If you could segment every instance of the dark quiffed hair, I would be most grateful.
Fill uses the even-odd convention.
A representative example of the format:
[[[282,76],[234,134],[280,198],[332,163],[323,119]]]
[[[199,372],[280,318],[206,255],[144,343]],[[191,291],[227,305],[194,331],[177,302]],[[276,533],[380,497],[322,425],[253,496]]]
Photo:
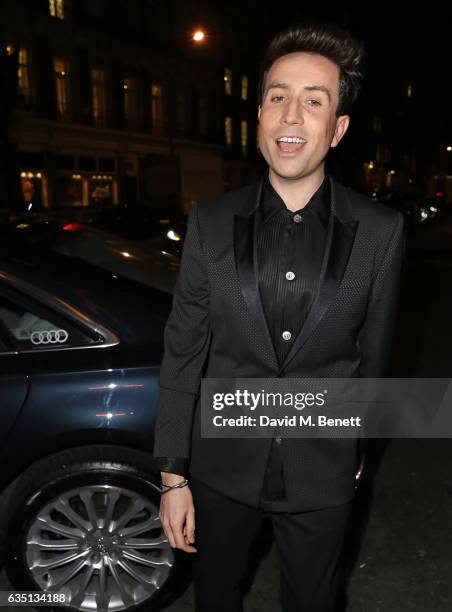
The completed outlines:
[[[339,92],[339,101],[336,116],[349,113],[352,105],[358,96],[364,71],[365,50],[363,44],[346,31],[333,24],[310,21],[312,22],[293,25],[280,32],[274,37],[266,51],[261,67],[259,85],[259,103],[262,104],[266,82],[267,75],[275,61],[288,54],[298,52],[315,53],[325,57],[337,65],[340,71]]]

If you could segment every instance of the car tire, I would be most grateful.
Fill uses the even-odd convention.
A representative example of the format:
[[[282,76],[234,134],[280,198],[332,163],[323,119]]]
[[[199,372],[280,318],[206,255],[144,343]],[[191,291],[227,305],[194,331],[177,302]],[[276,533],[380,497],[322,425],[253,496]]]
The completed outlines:
[[[149,470],[150,456],[143,452],[112,446],[89,446],[70,449],[47,457],[34,464],[13,483],[8,491],[9,507],[4,550],[4,564],[7,575],[14,588],[19,591],[46,591],[49,596],[47,604],[51,603],[51,592],[62,594],[69,603],[53,608],[57,610],[118,612],[124,610],[155,612],[166,607],[186,588],[190,579],[189,562],[184,554],[170,548],[158,518],[160,495],[156,487],[157,475]]]

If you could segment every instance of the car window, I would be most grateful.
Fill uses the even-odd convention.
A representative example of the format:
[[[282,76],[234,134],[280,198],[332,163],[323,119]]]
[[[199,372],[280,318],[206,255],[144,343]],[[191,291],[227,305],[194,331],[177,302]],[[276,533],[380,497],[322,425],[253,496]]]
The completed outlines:
[[[42,310],[38,305],[34,306],[11,299],[0,294],[0,323],[14,345],[20,350],[26,351],[57,349],[71,347],[76,347],[98,343],[99,339],[91,337],[86,333],[61,317],[51,315],[46,311]]]
[[[7,231],[0,226],[0,249],[5,249],[8,254],[19,253],[19,258],[23,259],[25,253],[51,254],[55,252],[74,261],[81,260],[88,264],[132,280],[172,295],[179,270],[180,256],[183,242],[184,228],[168,227],[156,237],[137,240],[131,240],[114,233],[81,224],[77,222],[61,223],[38,221],[30,221],[16,224]]]
[[[79,232],[59,232],[47,247],[51,250],[71,259],[80,259],[92,266],[95,266],[167,293],[173,292],[179,268],[179,256],[168,249],[173,248],[174,241],[166,237],[155,241],[132,242],[107,232],[89,228]]]

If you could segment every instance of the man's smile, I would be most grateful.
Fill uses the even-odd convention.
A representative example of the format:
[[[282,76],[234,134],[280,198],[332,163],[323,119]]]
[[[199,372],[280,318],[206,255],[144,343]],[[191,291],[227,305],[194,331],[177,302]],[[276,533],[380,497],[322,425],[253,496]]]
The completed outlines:
[[[275,141],[278,151],[285,154],[294,154],[299,152],[303,148],[307,141],[301,137],[293,136],[280,136]]]

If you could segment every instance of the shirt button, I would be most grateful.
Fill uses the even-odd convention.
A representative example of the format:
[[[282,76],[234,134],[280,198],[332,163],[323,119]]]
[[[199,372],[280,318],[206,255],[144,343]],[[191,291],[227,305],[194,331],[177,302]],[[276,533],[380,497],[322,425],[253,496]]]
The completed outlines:
[[[293,220],[295,223],[299,223],[303,221],[303,217],[299,214],[298,213],[293,216]]]
[[[285,276],[287,280],[291,281],[292,280],[296,277],[295,276],[294,272],[290,271],[288,271]]]
[[[276,444],[281,444],[282,442],[282,438],[280,437],[276,437],[275,440]]]
[[[290,331],[284,331],[282,334],[282,338],[287,341],[291,339],[292,335]]]

